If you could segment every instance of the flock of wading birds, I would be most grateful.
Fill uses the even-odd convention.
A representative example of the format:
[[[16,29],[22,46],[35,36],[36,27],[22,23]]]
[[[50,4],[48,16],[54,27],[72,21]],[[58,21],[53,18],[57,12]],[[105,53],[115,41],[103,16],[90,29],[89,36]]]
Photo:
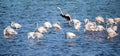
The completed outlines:
[[[90,32],[96,32],[94,31],[102,32],[104,29],[106,31],[108,36],[107,39],[111,39],[116,36],[119,35],[117,31],[118,29],[118,25],[120,22],[120,18],[113,18],[115,19],[110,18],[106,18],[106,22],[105,22],[103,17],[101,16],[99,16],[95,18],[96,22],[89,21],[89,19],[84,19],[84,25],[85,23],[84,28],[84,32],[87,32],[85,33]],[[28,39],[38,39],[38,40],[43,37],[44,37],[44,34],[46,31],[47,33],[50,28],[55,28],[55,30],[61,30],[62,28],[60,25],[60,23],[51,24],[49,21],[47,21],[43,23],[43,26],[38,26],[38,22],[37,25],[37,29],[36,30],[32,32],[28,32]],[[11,22],[11,25],[6,27],[3,32],[5,38],[12,38],[10,36],[13,34],[18,34],[16,30],[16,29],[20,29],[22,27],[19,23],[13,22]],[[71,14],[65,13],[63,13],[60,7],[57,7],[60,11],[61,12],[60,15],[61,16],[66,19],[69,23],[70,26],[72,24],[73,25],[75,30],[79,31],[81,26],[81,21],[80,21],[77,19],[72,19],[70,15]],[[76,37],[76,34],[75,34],[71,32],[66,32],[65,34],[66,38],[67,38],[71,39]],[[105,27],[102,25],[100,24],[104,24],[107,26]],[[96,24],[97,22],[98,24],[99,25]]]

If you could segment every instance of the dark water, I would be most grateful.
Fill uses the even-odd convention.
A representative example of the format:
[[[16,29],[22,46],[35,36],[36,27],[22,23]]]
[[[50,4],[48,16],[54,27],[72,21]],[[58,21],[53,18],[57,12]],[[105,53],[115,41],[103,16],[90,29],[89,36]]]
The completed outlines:
[[[70,27],[66,25],[66,20],[59,16],[59,12],[60,13],[56,7],[58,6],[61,7],[64,12],[67,13],[71,14],[72,18],[76,18],[80,20],[81,21],[83,21],[84,18],[88,18],[92,21],[95,21],[94,18],[99,15],[103,16],[104,18],[111,17],[111,18],[120,17],[120,0],[75,0],[77,1],[71,0],[0,0],[0,56],[5,55],[5,56],[9,55],[22,56],[119,56],[120,54],[120,36],[116,36],[114,41],[112,41],[106,40],[106,33],[101,35],[102,37],[102,39],[93,39],[90,34],[90,36],[86,34],[83,33],[83,25],[84,25],[83,23],[81,29],[79,32],[73,29],[73,27]],[[50,29],[48,33],[45,33],[46,38],[41,39],[40,42],[41,43],[33,43],[31,44],[27,38],[27,33],[33,31],[34,31],[36,26],[33,24],[38,21],[39,21],[39,26],[41,26],[45,20],[49,20],[50,22],[55,23],[55,21],[59,21],[61,24],[63,29],[62,30],[57,32],[52,29]],[[10,39],[5,39],[2,34],[3,30],[6,26],[10,25],[10,21],[14,21],[20,23],[23,27],[19,30],[17,30],[19,34],[15,35],[14,35],[17,39],[14,40]],[[78,38],[77,38],[70,40],[66,39],[64,35],[65,31],[66,32],[69,31],[73,32],[78,35]],[[95,35],[97,36],[97,34]],[[95,37],[97,38],[99,37]]]

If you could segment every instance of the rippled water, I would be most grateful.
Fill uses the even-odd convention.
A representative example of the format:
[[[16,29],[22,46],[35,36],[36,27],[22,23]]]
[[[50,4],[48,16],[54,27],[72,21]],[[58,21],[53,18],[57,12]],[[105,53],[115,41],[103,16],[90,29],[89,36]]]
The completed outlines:
[[[96,39],[92,38],[91,35],[83,33],[83,25],[84,25],[83,23],[80,31],[78,31],[74,30],[73,27],[66,25],[67,21],[61,17],[59,15],[60,11],[56,8],[57,6],[61,7],[64,12],[67,13],[71,14],[72,18],[75,18],[81,20],[79,21],[83,21],[84,18],[88,18],[92,21],[95,21],[94,18],[99,15],[103,16],[104,18],[111,17],[111,18],[120,17],[120,1],[118,0],[78,0],[74,1],[70,0],[31,0],[0,0],[0,32],[1,30],[0,39],[0,56],[4,55],[25,56],[119,56],[120,54],[120,36],[116,36],[114,41],[112,41],[106,40],[106,33],[101,35],[103,37],[99,39],[98,38],[100,37],[96,37]],[[27,38],[27,33],[35,30],[36,25],[35,27],[34,23],[39,21],[39,26],[40,26],[47,20],[48,20],[53,23],[57,22],[58,20],[61,24],[63,29],[60,31],[54,31],[54,29],[50,29],[48,33],[45,33],[45,38],[41,38],[40,42],[31,43]],[[3,30],[6,26],[10,25],[10,21],[14,21],[20,23],[23,27],[19,30],[17,30],[19,34],[13,36],[17,37],[16,38],[15,40],[9,39],[5,39],[2,34]],[[71,40],[65,38],[65,34],[64,33],[68,31],[70,31],[75,33],[75,34],[79,37]],[[96,33],[95,36],[98,36]]]

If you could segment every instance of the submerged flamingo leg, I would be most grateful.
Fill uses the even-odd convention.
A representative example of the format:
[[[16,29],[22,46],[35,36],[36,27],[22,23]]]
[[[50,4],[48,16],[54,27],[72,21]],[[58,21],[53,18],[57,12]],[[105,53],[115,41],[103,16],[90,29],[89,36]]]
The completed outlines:
[[[97,36],[98,34],[98,39],[103,37],[101,36],[102,34],[102,32],[100,31],[98,31]]]
[[[92,32],[92,36],[94,39],[94,32]]]

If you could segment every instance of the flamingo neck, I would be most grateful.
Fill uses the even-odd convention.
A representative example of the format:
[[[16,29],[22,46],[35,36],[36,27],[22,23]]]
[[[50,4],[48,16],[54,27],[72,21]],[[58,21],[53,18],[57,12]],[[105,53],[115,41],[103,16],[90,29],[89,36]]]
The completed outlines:
[[[36,24],[36,28],[38,28],[38,21]]]
[[[60,11],[63,16],[63,13],[60,7],[57,8],[60,10]]]
[[[88,18],[86,22],[85,21],[86,24],[90,22]]]
[[[60,9],[61,14],[63,14],[62,10]]]
[[[11,22],[11,26],[15,25],[14,24],[14,22]]]

